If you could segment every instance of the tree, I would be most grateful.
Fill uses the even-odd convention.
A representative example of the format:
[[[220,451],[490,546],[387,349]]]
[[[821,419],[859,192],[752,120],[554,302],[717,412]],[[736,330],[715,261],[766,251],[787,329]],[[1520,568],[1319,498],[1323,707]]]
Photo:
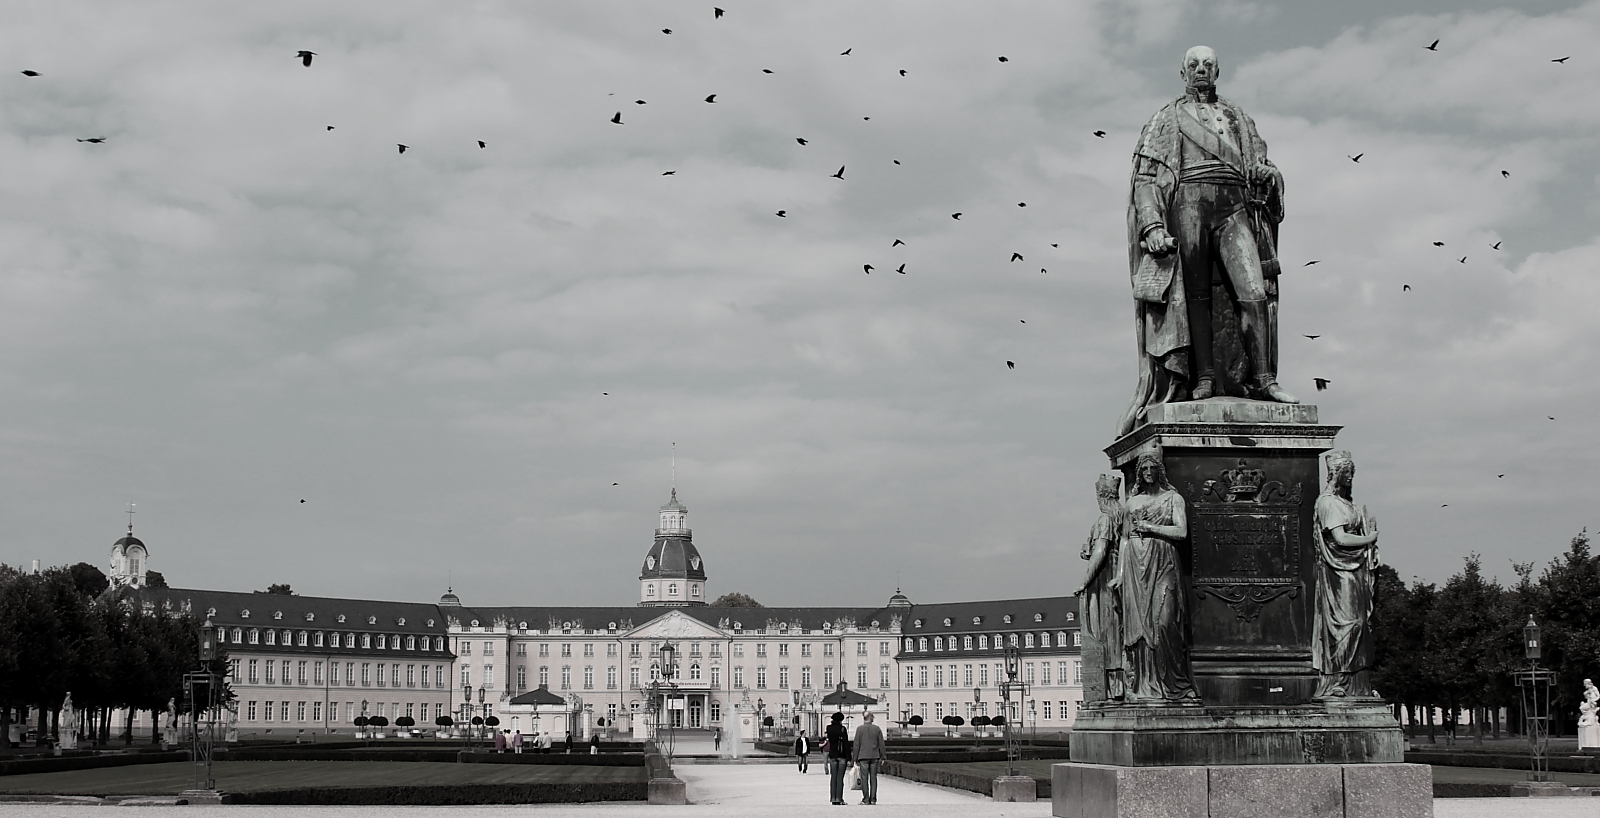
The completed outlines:
[[[153,588],[167,588],[169,587],[162,573],[154,570],[146,570],[146,586]]]
[[[69,567],[68,571],[77,590],[82,594],[90,598],[99,597],[109,586],[109,581],[103,572],[97,567],[85,562],[81,562]]]
[[[264,591],[257,591],[254,593],[262,593],[276,595],[286,595],[284,596],[294,595],[290,584],[285,583],[279,584],[269,584],[268,588]]]
[[[709,607],[746,608],[760,608],[764,606],[749,595],[737,592],[732,592],[720,595]]]
[[[924,719],[919,715],[912,715],[908,720],[908,724],[914,727],[920,726],[924,723]]]

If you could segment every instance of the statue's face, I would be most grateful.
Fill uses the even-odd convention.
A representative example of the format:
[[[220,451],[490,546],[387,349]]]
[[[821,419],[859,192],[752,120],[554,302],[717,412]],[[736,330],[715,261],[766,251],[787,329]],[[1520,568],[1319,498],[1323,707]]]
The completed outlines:
[[[1139,465],[1138,470],[1139,478],[1141,483],[1147,485],[1155,484],[1158,479],[1158,468],[1156,464],[1147,462]]]
[[[1209,89],[1214,88],[1220,74],[1220,70],[1215,53],[1211,48],[1204,46],[1197,46],[1188,50],[1184,58],[1181,73],[1188,87],[1199,89]]]

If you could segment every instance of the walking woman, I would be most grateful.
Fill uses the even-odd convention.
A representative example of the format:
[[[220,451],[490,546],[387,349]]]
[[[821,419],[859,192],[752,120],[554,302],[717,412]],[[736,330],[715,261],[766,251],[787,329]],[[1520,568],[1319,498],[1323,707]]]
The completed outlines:
[[[811,748],[808,739],[805,734],[803,727],[799,732],[794,745],[794,752],[798,760],[798,770],[803,774],[808,772],[808,758]]]
[[[828,767],[830,775],[830,796],[832,805],[844,805],[844,779],[846,770],[851,766],[851,752],[848,730],[843,724],[843,712],[835,712],[825,733]]]

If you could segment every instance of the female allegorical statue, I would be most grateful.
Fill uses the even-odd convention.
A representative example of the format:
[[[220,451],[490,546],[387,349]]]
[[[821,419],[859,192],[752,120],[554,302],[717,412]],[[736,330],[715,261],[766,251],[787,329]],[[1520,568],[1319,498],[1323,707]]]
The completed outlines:
[[[1120,500],[1121,477],[1102,474],[1095,485],[1100,514],[1080,555],[1089,562],[1084,581],[1073,593],[1081,598],[1082,622],[1087,648],[1098,655],[1099,661],[1085,663],[1096,673],[1103,673],[1100,678],[1086,680],[1090,687],[1099,687],[1097,699],[1118,700],[1124,698],[1123,668],[1123,645],[1118,596],[1120,589],[1120,548],[1126,525],[1127,513]]]
[[[1185,501],[1167,481],[1160,454],[1149,451],[1138,458],[1127,504],[1127,533],[1121,550],[1120,571],[1124,662],[1127,700],[1198,700],[1191,676],[1184,595],[1180,580],[1178,544],[1188,539]]]
[[[1312,639],[1312,662],[1319,675],[1315,699],[1373,696],[1370,676],[1373,654],[1369,620],[1373,609],[1374,571],[1379,562],[1376,544],[1378,537],[1376,522],[1363,507],[1357,509],[1351,498],[1355,468],[1349,451],[1334,451],[1327,456],[1328,483],[1314,507],[1314,536],[1317,552],[1315,616]]]

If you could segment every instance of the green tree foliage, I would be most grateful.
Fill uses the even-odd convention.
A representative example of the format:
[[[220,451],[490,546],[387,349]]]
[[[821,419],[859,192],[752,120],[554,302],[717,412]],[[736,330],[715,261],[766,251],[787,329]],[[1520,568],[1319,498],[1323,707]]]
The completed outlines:
[[[169,587],[162,573],[154,570],[146,570],[146,586],[153,588],[167,588]]]
[[[290,584],[285,583],[279,584],[270,584],[265,591],[256,591],[256,593],[262,593],[276,595],[286,595],[284,596],[294,595]]]
[[[731,592],[720,596],[710,604],[710,607],[749,608],[760,608],[764,606],[749,595],[736,592]]]

